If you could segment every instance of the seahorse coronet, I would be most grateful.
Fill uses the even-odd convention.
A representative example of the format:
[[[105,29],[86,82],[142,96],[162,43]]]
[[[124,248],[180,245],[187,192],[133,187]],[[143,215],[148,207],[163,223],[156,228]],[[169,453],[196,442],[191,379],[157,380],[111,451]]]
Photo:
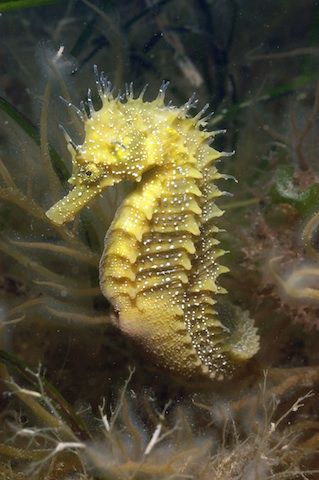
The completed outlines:
[[[193,118],[188,112],[194,104],[194,97],[180,107],[165,104],[165,93],[169,83],[163,83],[154,101],[143,101],[144,91],[135,98],[132,85],[127,86],[126,95],[115,97],[110,82],[95,69],[97,89],[102,103],[100,110],[95,110],[89,90],[87,104],[81,109],[85,135],[84,144],[76,146],[67,138],[73,166],[71,181],[73,189],[47,212],[48,218],[59,224],[72,220],[77,213],[104,189],[123,180],[136,183],[135,188],[122,202],[106,235],[100,266],[100,284],[103,295],[110,301],[118,315],[118,326],[153,356],[157,364],[185,377],[208,376],[219,380],[230,375],[239,364],[252,357],[260,346],[256,329],[246,313],[241,315],[238,310],[233,310],[235,320],[225,321],[216,309],[218,295],[227,291],[219,285],[218,278],[229,270],[217,261],[225,253],[216,237],[219,229],[214,220],[224,213],[214,202],[223,194],[215,183],[224,176],[218,172],[215,162],[226,154],[215,150],[210,143],[214,133],[202,129],[207,126],[207,105]]]

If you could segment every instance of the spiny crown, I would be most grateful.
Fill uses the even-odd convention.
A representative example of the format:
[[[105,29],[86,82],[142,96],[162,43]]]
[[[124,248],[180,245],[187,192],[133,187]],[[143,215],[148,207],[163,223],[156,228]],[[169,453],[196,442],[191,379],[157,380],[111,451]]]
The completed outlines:
[[[127,87],[125,95],[114,97],[110,82],[106,80],[104,73],[99,74],[95,67],[97,89],[102,103],[102,108],[96,112],[93,103],[90,90],[89,89],[86,105],[82,104],[81,118],[83,119],[85,128],[85,139],[82,145],[76,146],[68,138],[73,164],[73,173],[69,183],[75,184],[79,183],[92,184],[106,177],[112,177],[115,183],[123,179],[139,181],[144,171],[155,165],[161,165],[167,157],[167,148],[174,140],[176,133],[172,127],[179,119],[187,120],[187,112],[195,104],[193,96],[185,105],[179,108],[164,104],[166,90],[169,82],[163,82],[156,99],[151,102],[145,102],[143,98],[145,87],[138,98],[134,98],[132,83]],[[196,117],[189,120],[189,129],[200,122],[201,126],[204,122]],[[207,139],[207,135],[203,135],[203,139]]]

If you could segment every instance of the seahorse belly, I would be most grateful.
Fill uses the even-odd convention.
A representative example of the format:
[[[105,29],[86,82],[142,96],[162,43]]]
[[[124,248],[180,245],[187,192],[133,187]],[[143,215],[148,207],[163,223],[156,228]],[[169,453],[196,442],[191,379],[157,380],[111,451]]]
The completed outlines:
[[[187,203],[185,194],[174,196],[174,202],[170,202],[167,193],[167,177],[173,175],[162,168],[163,172],[157,170],[126,199],[120,208],[106,237],[105,247],[100,266],[100,282],[103,293],[109,299],[119,314],[119,327],[127,334],[133,337],[138,341],[167,368],[188,376],[202,373],[202,365],[192,345],[192,340],[184,323],[184,308],[185,286],[188,281],[187,273],[191,268],[191,257],[195,251],[193,238],[200,233],[195,218],[200,212],[197,202],[190,198]],[[186,223],[182,223],[181,202],[186,206],[184,217]],[[163,205],[166,213],[166,221],[162,215]],[[184,225],[182,235],[179,229],[179,225]]]

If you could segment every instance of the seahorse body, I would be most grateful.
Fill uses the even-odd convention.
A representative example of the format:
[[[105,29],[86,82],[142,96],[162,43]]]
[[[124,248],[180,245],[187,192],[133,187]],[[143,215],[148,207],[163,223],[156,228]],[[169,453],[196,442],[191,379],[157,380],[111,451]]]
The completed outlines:
[[[55,223],[63,223],[72,219],[76,213],[104,188],[126,179],[136,182],[136,188],[128,195],[119,208],[105,238],[105,245],[100,264],[100,285],[103,293],[118,313],[120,329],[132,337],[156,358],[158,363],[175,372],[188,377],[208,375],[212,378],[223,378],[225,374],[231,374],[236,364],[252,357],[258,349],[258,336],[251,320],[244,313],[225,325],[216,311],[216,294],[225,292],[217,283],[217,277],[228,269],[219,264],[218,259],[224,252],[219,246],[215,219],[223,213],[214,202],[221,194],[215,183],[220,177],[214,162],[223,155],[208,145],[213,133],[202,130],[206,123],[200,114],[192,118],[188,114],[190,102],[179,108],[164,105],[164,87],[153,102],[144,102],[142,96],[134,99],[132,91],[127,93],[126,98],[114,98],[109,87],[102,74],[97,83],[103,107],[96,112],[89,97],[90,114],[84,119],[85,137],[84,144],[75,148],[71,141],[69,145],[73,162],[73,173],[70,181],[75,187],[46,213]]]

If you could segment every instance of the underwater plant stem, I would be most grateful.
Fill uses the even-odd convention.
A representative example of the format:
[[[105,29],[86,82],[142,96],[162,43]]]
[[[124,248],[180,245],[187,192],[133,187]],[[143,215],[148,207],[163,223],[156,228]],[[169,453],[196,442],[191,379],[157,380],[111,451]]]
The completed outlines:
[[[7,186],[12,188],[16,188],[16,186],[11,176],[2,159],[0,157],[0,174],[2,177]]]
[[[98,316],[96,315],[92,316],[85,314],[70,312],[64,310],[60,310],[53,308],[48,305],[51,299],[47,297],[43,296],[38,298],[32,299],[22,303],[13,308],[9,312],[9,317],[16,313],[23,311],[26,309],[35,307],[39,305],[44,307],[48,311],[54,315],[58,318],[62,318],[71,322],[75,322],[86,325],[109,325],[114,323],[109,316]]]
[[[56,62],[51,59],[50,57],[46,57],[46,60],[50,69],[51,70],[59,85],[63,100],[71,104],[71,97],[62,75],[56,65]],[[75,110],[71,108],[68,108],[68,112],[71,122],[74,126],[77,131],[82,131],[82,123]],[[64,52],[64,47],[60,47],[58,51],[55,56],[55,60],[59,60],[59,56],[61,58]],[[51,81],[49,80],[47,87],[50,85],[51,89]],[[47,126],[47,120],[46,123]]]
[[[281,144],[285,146],[287,145],[288,141],[286,137],[267,124],[266,124],[264,125],[263,126],[263,130],[268,133],[271,137],[271,138],[275,140]]]
[[[201,13],[201,20],[207,33],[207,42],[209,43],[209,47],[208,51],[209,53],[206,71],[207,85],[208,85],[210,94],[215,96],[214,104],[215,102],[218,106],[224,100],[227,95],[227,91],[226,86],[228,74],[228,54],[227,47],[231,47],[231,44],[227,45],[230,38],[229,36],[226,42],[226,47],[219,45],[213,35],[215,31],[213,15],[210,4],[205,0],[196,0],[195,4],[197,8]],[[235,20],[235,16],[231,16],[231,21]]]
[[[31,461],[44,459],[47,456],[48,452],[47,450],[43,451],[39,450],[31,450],[14,447],[13,446],[0,443],[0,455],[11,458],[15,461],[20,460],[31,460]]]
[[[267,388],[265,391],[266,398],[275,398],[279,399],[284,398],[285,400],[293,395],[295,395],[296,391],[306,389],[312,389],[319,384],[319,366],[309,367],[285,368],[270,368],[267,372]],[[237,412],[244,408],[257,403],[255,394],[248,394],[248,395],[232,403],[232,411]]]
[[[77,288],[70,287],[66,287],[64,284],[60,284],[53,282],[44,281],[40,281],[34,280],[34,284],[41,285],[49,287],[60,292],[65,292],[65,295],[74,295],[82,297],[93,297],[97,296],[101,294],[101,291],[99,287]]]
[[[302,239],[304,246],[305,251],[309,256],[310,257],[316,260],[319,260],[319,252],[313,246],[313,239],[316,232],[319,228],[319,212],[316,213],[316,214],[312,216],[308,222],[306,224],[302,232]]]
[[[253,205],[259,204],[260,200],[260,198],[253,198],[249,199],[240,201],[230,202],[226,204],[219,205],[220,208],[224,210],[232,210],[238,208],[243,208],[248,206]]]
[[[163,32],[164,37],[165,41],[169,44],[175,53],[174,57],[179,68],[184,76],[193,87],[198,88],[203,84],[203,78],[201,74],[195,65],[187,54],[184,46],[178,35],[169,29],[169,24],[167,19],[163,12],[160,12],[156,17],[156,21],[158,25],[161,32]],[[152,7],[153,2],[149,0],[146,0],[148,7]]]
[[[152,5],[148,6],[140,11],[140,12],[123,25],[125,30],[129,30],[134,23],[135,23],[145,16],[150,14],[153,10],[158,11],[166,4],[171,2],[175,0],[159,0],[158,2],[154,2]]]
[[[48,187],[52,194],[54,199],[58,198],[60,190],[58,179],[54,170],[52,166],[48,144],[48,127],[49,105],[51,93],[51,80],[49,80],[46,86],[42,101],[42,106],[40,118],[40,148],[46,171],[48,180]]]
[[[53,415],[39,403],[36,399],[37,397],[42,398],[41,394],[39,392],[26,390],[21,388],[13,381],[5,382],[10,389],[27,407],[31,409],[36,416],[48,427],[55,429],[61,434],[63,438],[67,440],[78,441],[78,439],[69,427],[63,423],[61,419]]]
[[[65,255],[75,259],[84,263],[87,263],[97,268],[99,264],[99,256],[90,251],[81,251],[80,247],[78,249],[67,247],[65,246],[47,242],[31,242],[15,241],[11,240],[11,243],[20,247],[28,248],[32,248]]]
[[[0,198],[10,202],[16,205],[28,214],[33,217],[38,219],[51,226],[62,238],[66,240],[70,240],[74,241],[73,235],[65,228],[55,224],[49,220],[44,211],[33,199],[24,194],[16,188],[8,187],[6,188],[0,188]]]
[[[310,452],[314,452],[319,450],[319,433],[316,433],[311,437],[303,442],[299,447],[300,451],[300,460],[303,456],[307,455],[307,451]]]
[[[25,309],[31,308],[35,306],[42,305],[46,306],[46,300],[49,301],[49,299],[43,296],[38,298],[33,298],[22,303],[14,307],[8,312],[9,316],[10,316]]]
[[[15,1],[10,0],[9,1],[5,1],[0,3],[0,11],[1,13],[13,10],[41,6],[49,5],[61,2],[63,0],[13,0]]]
[[[109,41],[112,46],[114,53],[114,58],[116,59],[116,63],[115,76],[113,82],[119,89],[123,82],[124,70],[124,66],[126,63],[126,51],[127,51],[125,39],[120,30],[115,24],[114,21],[99,8],[88,0],[83,0],[81,1],[98,14],[106,25],[106,29],[103,30],[103,34]]]
[[[110,430],[112,430],[121,411],[125,397],[128,387],[130,383],[135,370],[130,368],[129,375],[123,386],[117,406],[112,416],[110,423]]]
[[[134,457],[138,456],[139,453],[142,449],[142,439],[139,431],[137,427],[132,420],[130,416],[130,414],[128,402],[125,396],[122,400],[122,410],[121,415],[126,426],[127,430],[129,434],[132,439],[132,444],[134,453]]]
[[[248,61],[280,60],[284,58],[294,57],[298,56],[307,55],[318,57],[319,53],[319,49],[315,47],[301,47],[303,48],[298,48],[288,51],[272,53],[256,54],[248,54]]]
[[[20,127],[36,145],[40,146],[40,137],[38,128],[34,127],[32,123],[22,114],[5,99],[2,97],[0,97],[0,109]],[[50,156],[51,158],[52,164],[60,180],[64,184],[69,175],[68,169],[66,167],[64,162],[53,148],[49,145]]]
[[[76,287],[77,283],[75,279],[74,282],[66,281],[65,277],[54,272],[45,267],[29,258],[28,256],[24,255],[16,250],[11,246],[0,240],[0,251],[13,258],[25,268],[33,271],[53,281],[53,282],[62,283],[68,284],[72,287]]]
[[[309,133],[313,127],[316,121],[318,115],[319,107],[319,83],[318,81],[315,93],[315,98],[313,107],[312,111],[305,124],[303,129],[299,133],[296,125],[295,116],[296,115],[292,115],[292,122],[297,140],[295,145],[297,157],[299,161],[299,165],[300,169],[304,171],[309,169],[308,161],[306,159],[303,150],[303,145],[306,138]]]
[[[132,460],[127,461],[115,466],[110,465],[106,470],[109,476],[103,478],[124,478],[128,480],[137,479],[136,474],[143,475],[151,475],[152,477],[157,479],[162,478],[172,479],[178,477],[176,474],[176,470],[173,465],[162,463],[164,464],[144,464],[140,462],[136,462]],[[195,477],[183,475],[182,478],[188,478],[190,479]]]
[[[92,316],[71,312],[64,311],[60,311],[51,307],[47,306],[46,305],[46,309],[57,317],[59,318],[63,318],[69,321],[73,322],[82,323],[88,325],[104,325],[111,324],[111,322],[107,316]]]

